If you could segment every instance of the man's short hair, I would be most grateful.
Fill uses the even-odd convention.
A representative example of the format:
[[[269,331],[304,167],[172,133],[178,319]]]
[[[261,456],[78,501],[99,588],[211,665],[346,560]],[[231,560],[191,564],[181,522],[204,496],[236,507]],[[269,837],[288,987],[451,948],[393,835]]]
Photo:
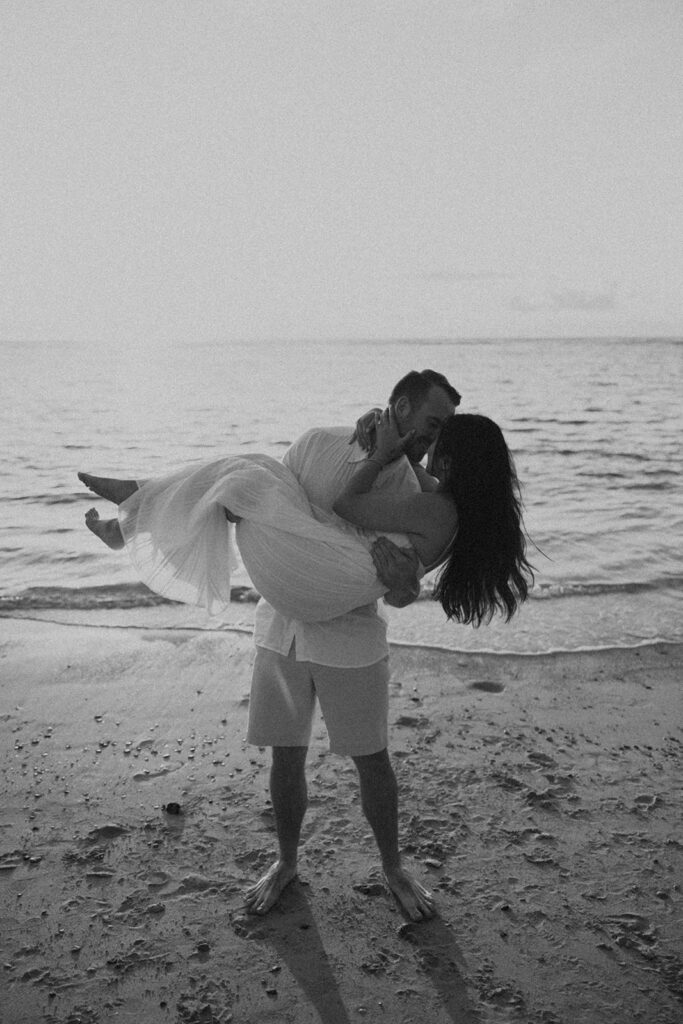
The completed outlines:
[[[460,404],[461,396],[458,392],[449,382],[445,376],[438,372],[430,369],[419,371],[411,371],[402,378],[394,387],[390,396],[389,402],[392,406],[402,397],[407,397],[413,409],[418,408],[426,399],[430,390],[434,387],[439,387],[445,392],[456,407]]]

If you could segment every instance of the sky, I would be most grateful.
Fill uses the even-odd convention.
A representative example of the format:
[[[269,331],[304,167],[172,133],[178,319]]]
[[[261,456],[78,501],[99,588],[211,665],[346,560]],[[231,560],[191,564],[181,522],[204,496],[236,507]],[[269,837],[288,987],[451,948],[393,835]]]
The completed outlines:
[[[676,0],[90,0],[0,0],[0,133],[0,339],[129,343],[263,339],[638,336],[683,335],[683,70],[683,4]]]

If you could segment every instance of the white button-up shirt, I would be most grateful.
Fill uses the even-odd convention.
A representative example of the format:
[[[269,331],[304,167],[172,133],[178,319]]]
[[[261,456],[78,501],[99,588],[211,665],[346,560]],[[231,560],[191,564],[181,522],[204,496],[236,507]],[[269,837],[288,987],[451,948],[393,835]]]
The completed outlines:
[[[334,619],[323,622],[307,623],[285,617],[261,598],[256,609],[254,635],[255,644],[287,656],[295,641],[297,659],[333,667],[350,668],[371,665],[388,655],[387,620],[375,601]],[[299,480],[312,504],[331,513],[334,502],[367,454],[356,444],[350,445],[351,428],[314,428],[301,436],[288,450],[283,460]],[[419,492],[421,487],[405,455],[380,471],[373,489],[390,489],[398,495],[408,495]]]

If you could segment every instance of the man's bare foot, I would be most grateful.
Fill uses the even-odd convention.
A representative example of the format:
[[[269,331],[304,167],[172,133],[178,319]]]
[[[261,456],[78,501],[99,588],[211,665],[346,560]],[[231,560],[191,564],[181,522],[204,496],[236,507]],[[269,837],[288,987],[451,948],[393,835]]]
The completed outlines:
[[[85,485],[89,489],[99,496],[118,505],[124,501],[139,489],[138,484],[135,480],[121,480],[95,476],[87,473],[79,472],[78,477]]]
[[[411,874],[401,867],[390,873],[385,871],[384,877],[389,888],[403,913],[412,921],[420,921],[434,917],[436,913],[435,901],[432,894],[413,878]]]
[[[86,526],[109,547],[114,550],[119,550],[125,546],[125,542],[117,519],[101,520],[99,514],[96,509],[92,508],[85,515]]]
[[[278,859],[257,882],[245,892],[245,909],[252,914],[265,915],[275,904],[283,891],[297,876],[296,868],[289,867]]]

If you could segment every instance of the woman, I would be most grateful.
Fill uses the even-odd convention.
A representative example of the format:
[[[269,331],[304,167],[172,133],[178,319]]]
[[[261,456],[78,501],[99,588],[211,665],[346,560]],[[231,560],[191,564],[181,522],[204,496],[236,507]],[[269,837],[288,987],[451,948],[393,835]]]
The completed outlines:
[[[333,517],[312,506],[292,473],[276,460],[264,455],[225,458],[140,484],[79,474],[80,479],[97,494],[119,504],[119,520],[101,521],[94,509],[86,515],[87,526],[111,547],[126,546],[143,582],[162,595],[218,613],[230,602],[230,572],[236,567],[232,534],[255,588],[281,613],[302,621],[325,621],[380,597],[385,590],[377,577],[369,550],[377,532],[401,535],[391,539],[414,548],[421,563],[421,574],[444,563],[434,591],[449,618],[478,625],[499,610],[509,619],[526,597],[533,574],[526,555],[516,472],[500,429],[487,417],[459,414],[446,421],[435,446],[430,468],[439,481],[437,490],[398,500],[370,491],[381,468],[401,455],[410,437],[400,437],[390,409],[384,412],[377,427],[375,448],[335,503]]]
[[[450,417],[443,425],[433,451],[430,469],[440,482],[437,490],[395,501],[370,492],[374,461],[383,462],[391,458],[392,435],[384,412],[376,449],[334,505],[335,511],[357,527],[382,531],[401,530],[415,549],[426,571],[444,563],[433,596],[440,601],[448,618],[478,626],[499,611],[509,620],[519,605],[525,601],[534,576],[527,558],[518,481],[511,455],[498,425],[482,415],[458,414]]]

